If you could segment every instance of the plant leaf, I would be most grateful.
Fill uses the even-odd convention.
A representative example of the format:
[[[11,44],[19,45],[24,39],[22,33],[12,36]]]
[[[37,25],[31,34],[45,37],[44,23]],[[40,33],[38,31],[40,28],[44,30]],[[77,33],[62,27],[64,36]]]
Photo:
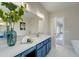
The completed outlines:
[[[3,15],[3,12],[0,8],[0,17],[4,16]]]
[[[7,8],[11,11],[16,9],[17,7],[17,5],[16,5],[11,2],[2,2],[1,5],[5,6]]]
[[[18,13],[20,13],[17,15],[22,16],[24,13],[24,7],[22,5],[19,9]]]

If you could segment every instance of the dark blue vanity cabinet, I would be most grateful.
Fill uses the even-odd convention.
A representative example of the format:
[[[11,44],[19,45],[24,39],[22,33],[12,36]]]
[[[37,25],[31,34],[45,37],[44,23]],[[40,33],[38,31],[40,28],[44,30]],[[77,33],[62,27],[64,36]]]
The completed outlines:
[[[40,49],[36,51],[36,57],[42,57],[42,49]]]
[[[46,44],[44,47],[43,45],[40,49],[36,50],[36,57],[44,57],[46,54]]]
[[[48,38],[48,39],[38,44],[36,50],[36,56],[38,57],[42,57],[46,56],[51,48],[51,38]]]
[[[48,40],[47,47],[47,53],[50,51],[51,47],[51,40]]]
[[[22,53],[22,57],[35,57],[36,55],[35,54],[36,46],[33,47],[27,50]]]
[[[39,43],[35,46],[25,51],[24,51],[21,53],[15,56],[18,57],[43,57],[47,55],[51,48],[51,38],[49,38],[43,41],[44,42]]]
[[[47,48],[46,50],[47,45],[44,45],[42,48],[42,57],[46,56],[47,53],[46,52]]]
[[[37,43],[36,50],[36,55],[37,57],[41,57],[42,55],[42,51],[43,43],[42,42],[38,44]]]

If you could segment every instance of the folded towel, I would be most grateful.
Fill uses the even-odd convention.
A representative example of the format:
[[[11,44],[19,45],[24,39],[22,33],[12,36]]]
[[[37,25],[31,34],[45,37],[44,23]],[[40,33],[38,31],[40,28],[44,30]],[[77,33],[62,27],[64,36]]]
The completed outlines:
[[[27,39],[31,38],[29,36],[25,36],[22,40],[22,43],[27,43]]]

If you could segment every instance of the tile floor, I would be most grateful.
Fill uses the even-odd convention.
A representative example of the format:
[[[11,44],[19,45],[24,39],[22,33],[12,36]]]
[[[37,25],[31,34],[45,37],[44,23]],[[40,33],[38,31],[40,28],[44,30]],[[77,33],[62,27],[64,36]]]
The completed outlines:
[[[64,43],[63,40],[64,40],[63,35],[60,35],[56,37],[56,41],[57,39],[56,43],[57,44],[55,49],[54,47],[53,49],[53,46],[47,56],[48,57],[78,57],[74,50],[74,49],[69,46],[64,46],[63,43]]]
[[[76,53],[71,49],[70,49],[66,47],[58,46],[58,44],[56,48],[51,48],[50,52],[48,53],[47,57],[77,57]]]

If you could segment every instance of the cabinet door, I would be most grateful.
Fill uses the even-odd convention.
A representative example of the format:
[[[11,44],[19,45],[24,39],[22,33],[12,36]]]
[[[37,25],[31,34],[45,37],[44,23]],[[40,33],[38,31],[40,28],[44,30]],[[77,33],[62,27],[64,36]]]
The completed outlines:
[[[42,57],[42,49],[38,49],[40,50],[37,50],[37,57]]]
[[[37,46],[37,49],[40,49],[43,45],[42,41],[41,44],[40,42]]]
[[[49,41],[48,45],[49,47],[49,51],[51,48],[51,41]]]
[[[47,54],[49,50],[49,46],[48,48],[49,44],[47,42]]]
[[[47,47],[47,54],[51,48],[51,42],[48,42]]]
[[[43,57],[46,56],[46,49],[47,51],[46,47],[47,48],[45,44],[42,48],[42,55]]]

